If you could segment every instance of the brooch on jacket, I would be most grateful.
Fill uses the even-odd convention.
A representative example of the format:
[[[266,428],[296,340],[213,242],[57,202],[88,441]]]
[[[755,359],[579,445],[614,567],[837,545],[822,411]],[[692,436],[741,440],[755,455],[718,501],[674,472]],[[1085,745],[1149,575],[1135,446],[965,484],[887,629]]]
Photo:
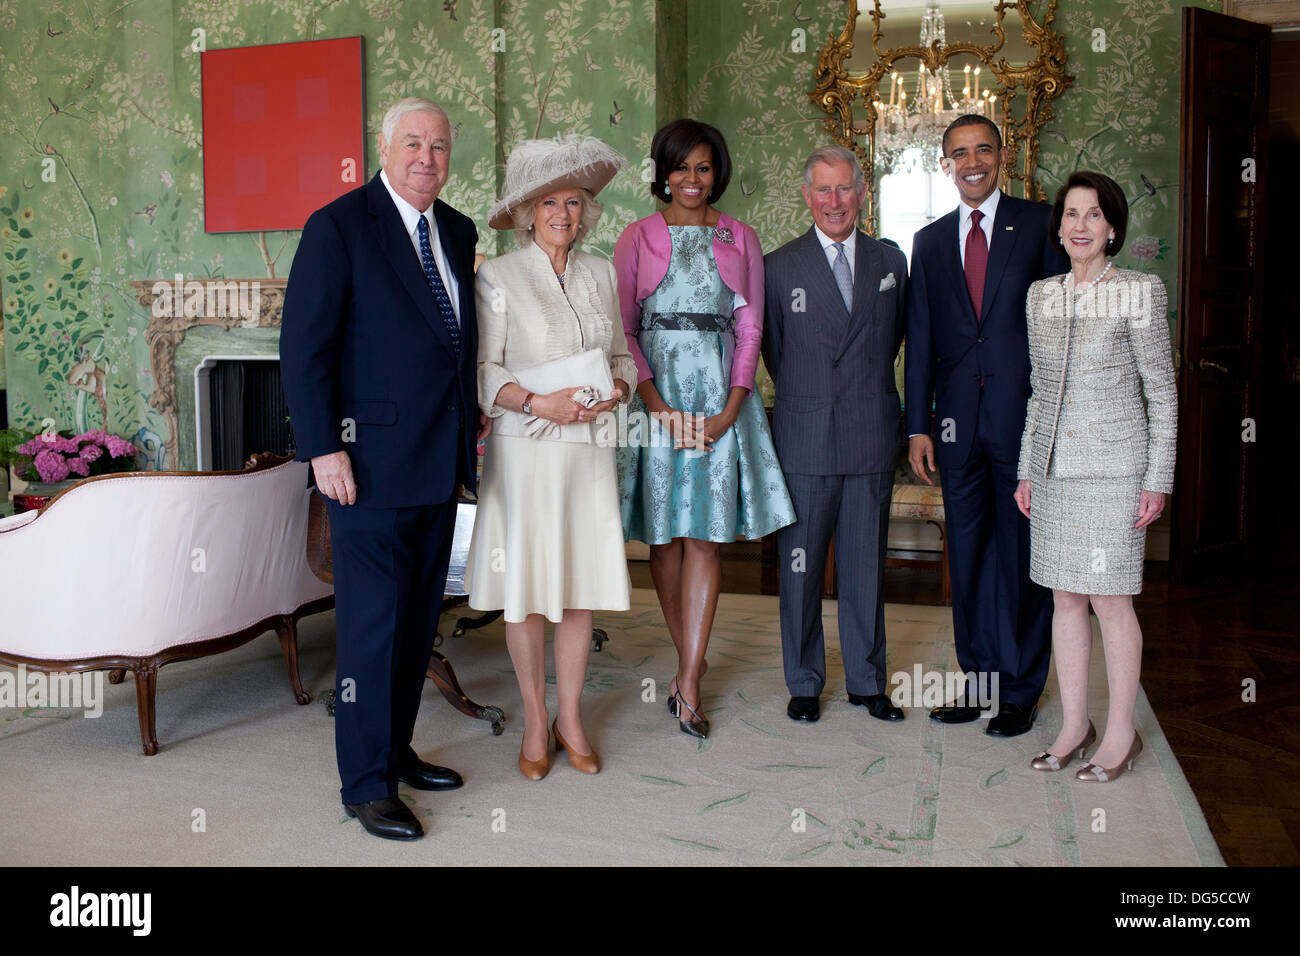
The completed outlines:
[[[714,235],[717,240],[723,243],[732,245],[736,244],[731,229],[718,226],[714,230]]]

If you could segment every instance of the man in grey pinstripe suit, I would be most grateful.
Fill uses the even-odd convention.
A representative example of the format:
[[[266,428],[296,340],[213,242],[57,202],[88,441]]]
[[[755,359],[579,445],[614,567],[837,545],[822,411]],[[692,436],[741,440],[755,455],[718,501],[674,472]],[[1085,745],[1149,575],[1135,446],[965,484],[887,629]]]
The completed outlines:
[[[845,148],[832,146],[815,150],[805,164],[803,194],[815,222],[808,231],[765,257],[765,312],[763,356],[775,383],[774,439],[796,514],[796,522],[778,532],[781,568],[780,609],[785,676],[791,699],[787,712],[794,720],[817,721],[826,674],[821,607],[822,579],[833,534],[838,579],[840,640],[849,700],[882,720],[900,720],[903,712],[890,702],[886,692],[883,569],[894,472],[901,440],[901,405],[894,378],[894,361],[904,333],[906,258],[900,250],[879,242],[857,228],[857,218],[866,187],[856,155]]]

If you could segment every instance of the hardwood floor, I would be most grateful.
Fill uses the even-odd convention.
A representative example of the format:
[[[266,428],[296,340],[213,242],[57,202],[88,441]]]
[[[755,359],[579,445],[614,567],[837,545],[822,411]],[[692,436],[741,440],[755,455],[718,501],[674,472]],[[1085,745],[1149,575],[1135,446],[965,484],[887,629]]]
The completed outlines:
[[[1292,554],[1261,560],[1259,568],[1241,571],[1239,579],[1214,582],[1195,588],[1169,586],[1164,563],[1148,563],[1145,591],[1135,602],[1145,641],[1142,684],[1205,815],[1227,864],[1239,866],[1293,866],[1300,862],[1300,654],[1300,556]],[[908,568],[886,569],[886,599],[890,602],[937,605],[940,585],[938,571]],[[761,566],[758,545],[740,544],[724,548],[723,589],[734,593],[760,593]],[[652,588],[646,562],[630,563],[633,585]],[[1244,680],[1254,681],[1254,703],[1243,700]]]

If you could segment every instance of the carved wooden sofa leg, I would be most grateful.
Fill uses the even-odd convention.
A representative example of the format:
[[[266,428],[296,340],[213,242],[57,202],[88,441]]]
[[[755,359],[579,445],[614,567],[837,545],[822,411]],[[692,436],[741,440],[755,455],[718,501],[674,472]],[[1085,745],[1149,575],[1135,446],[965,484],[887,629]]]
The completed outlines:
[[[156,685],[158,669],[156,662],[151,660],[139,662],[131,668],[136,682],[137,708],[143,751],[146,756],[156,755],[159,748],[156,732]]]
[[[293,615],[282,615],[276,623],[275,628],[281,644],[290,683],[297,703],[302,706],[311,702],[311,696],[302,685],[299,672],[296,619]]]

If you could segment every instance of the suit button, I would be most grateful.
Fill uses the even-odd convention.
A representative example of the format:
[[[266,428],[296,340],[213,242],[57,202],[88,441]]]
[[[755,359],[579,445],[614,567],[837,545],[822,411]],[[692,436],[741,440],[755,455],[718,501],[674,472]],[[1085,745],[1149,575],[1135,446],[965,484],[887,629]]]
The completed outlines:
[[[984,343],[985,341],[985,337],[981,336],[977,338],[977,342],[980,343]]]
[[[454,403],[448,404],[448,410],[452,412],[457,411],[458,406]]]
[[[1071,430],[1067,430],[1067,437],[1074,437],[1075,433],[1074,430],[1070,429]]]
[[[831,364],[833,364],[833,368],[838,368],[839,362],[840,361],[836,360]]]

